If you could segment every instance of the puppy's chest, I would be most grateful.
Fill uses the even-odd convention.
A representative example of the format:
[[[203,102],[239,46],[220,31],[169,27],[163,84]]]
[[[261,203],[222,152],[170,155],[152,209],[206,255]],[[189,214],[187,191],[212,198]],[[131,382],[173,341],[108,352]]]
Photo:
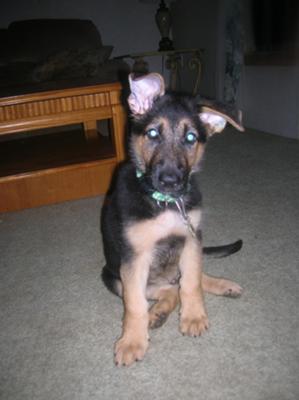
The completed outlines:
[[[170,236],[165,239],[163,239],[156,244],[153,252],[153,256],[150,268],[148,282],[150,285],[162,283],[175,284],[177,283],[180,277],[179,266],[180,255],[185,243],[185,238],[181,236]]]
[[[179,212],[172,210],[167,210],[159,214],[157,217],[134,222],[130,223],[128,227],[125,230],[126,236],[135,254],[145,251],[152,251],[157,243],[171,236],[177,236],[185,238],[191,234],[190,229],[190,225],[197,231],[199,228],[201,216],[200,209],[196,209],[189,212],[187,215],[189,223],[183,217]]]
[[[137,222],[131,223],[126,231],[126,235],[135,256],[148,255],[148,259],[151,259],[149,280],[153,282],[163,277],[170,281],[175,280],[178,274],[178,264],[180,255],[185,243],[186,239],[192,237],[190,228],[180,213],[172,210],[166,210],[155,218],[147,219]],[[188,213],[189,222],[197,232],[199,229],[201,213],[199,208]]]

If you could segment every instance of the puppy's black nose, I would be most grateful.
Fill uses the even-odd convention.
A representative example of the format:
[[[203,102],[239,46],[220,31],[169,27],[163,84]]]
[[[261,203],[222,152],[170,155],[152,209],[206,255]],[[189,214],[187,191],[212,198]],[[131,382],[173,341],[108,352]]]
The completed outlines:
[[[181,180],[180,176],[176,173],[175,172],[165,171],[166,172],[161,172],[159,175],[159,182],[161,186],[169,189],[173,188],[175,189],[179,185]]]

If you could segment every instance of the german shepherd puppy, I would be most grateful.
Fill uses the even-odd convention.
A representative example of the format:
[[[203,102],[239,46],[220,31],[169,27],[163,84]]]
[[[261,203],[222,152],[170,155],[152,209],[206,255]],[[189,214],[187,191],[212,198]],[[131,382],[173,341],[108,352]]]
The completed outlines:
[[[124,306],[123,331],[115,346],[115,364],[128,366],[144,357],[149,343],[148,329],[161,326],[173,310],[180,304],[180,330],[183,335],[200,336],[209,326],[204,303],[203,291],[221,295],[236,297],[241,294],[242,288],[235,283],[227,280],[214,278],[204,274],[202,269],[201,210],[201,197],[197,178],[207,138],[215,132],[221,132],[228,121],[238,129],[243,130],[240,119],[222,110],[217,106],[205,105],[199,108],[192,98],[165,93],[163,77],[156,73],[137,78],[130,75],[129,80],[131,92],[128,101],[132,116],[132,129],[130,139],[130,151],[131,159],[120,167],[115,183],[106,200],[102,214],[102,231],[106,261],[102,276],[106,285],[110,290],[123,298]],[[217,256],[223,256],[236,251],[241,247],[241,240],[231,245],[206,249],[205,253],[213,253]],[[155,300],[154,304],[148,310],[148,300]]]

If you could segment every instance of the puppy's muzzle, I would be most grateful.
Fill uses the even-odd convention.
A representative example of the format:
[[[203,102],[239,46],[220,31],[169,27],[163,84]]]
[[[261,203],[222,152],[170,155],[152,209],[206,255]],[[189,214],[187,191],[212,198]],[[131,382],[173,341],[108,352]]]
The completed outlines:
[[[181,194],[185,187],[186,183],[186,175],[183,167],[176,165],[158,165],[155,172],[153,182],[156,189],[161,192],[164,193],[176,195]]]

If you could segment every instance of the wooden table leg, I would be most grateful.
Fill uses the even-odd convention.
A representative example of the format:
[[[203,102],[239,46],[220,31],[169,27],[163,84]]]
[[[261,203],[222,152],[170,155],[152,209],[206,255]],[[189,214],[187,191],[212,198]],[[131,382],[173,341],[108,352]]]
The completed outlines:
[[[97,123],[96,119],[91,121],[85,121],[83,122],[84,128],[84,133],[87,141],[92,143],[98,140]]]
[[[126,124],[126,115],[123,106],[119,104],[112,106],[112,112],[113,116],[112,120],[113,122],[114,136],[116,153],[116,157],[118,161],[119,162],[125,159],[125,143],[124,143]]]

